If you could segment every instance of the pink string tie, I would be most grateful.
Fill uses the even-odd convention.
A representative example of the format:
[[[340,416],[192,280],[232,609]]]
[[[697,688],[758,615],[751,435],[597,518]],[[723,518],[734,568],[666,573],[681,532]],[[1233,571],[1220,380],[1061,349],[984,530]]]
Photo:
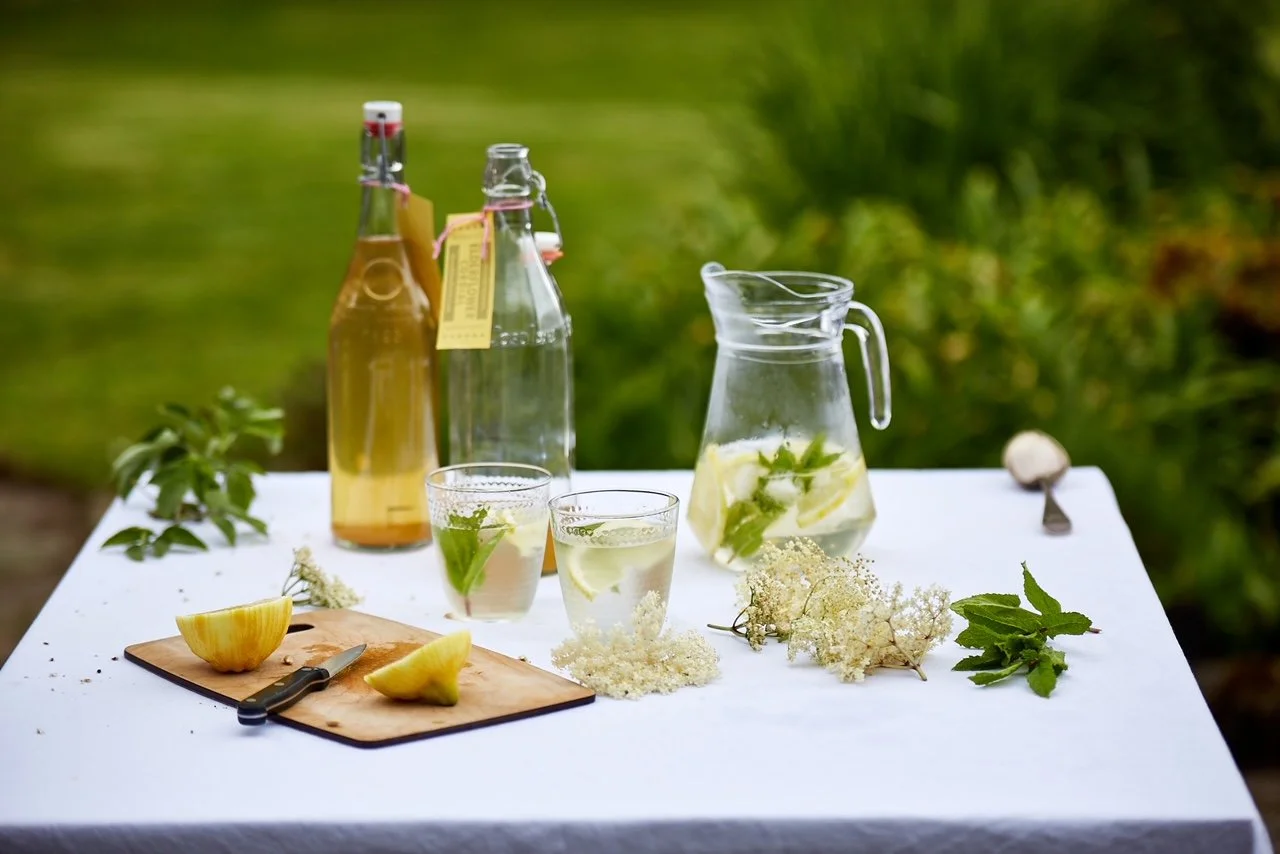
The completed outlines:
[[[402,206],[407,206],[411,192],[410,188],[407,184],[399,183],[385,183],[377,179],[362,179],[359,183],[363,186],[373,186],[389,188],[400,194]]]
[[[483,221],[484,227],[484,232],[481,250],[481,260],[486,258],[491,235],[491,220],[487,213],[502,211],[523,210],[531,209],[533,204],[532,200],[511,200],[487,204],[478,212],[455,220],[444,229],[433,245],[433,259],[438,258],[448,237],[455,229]]]

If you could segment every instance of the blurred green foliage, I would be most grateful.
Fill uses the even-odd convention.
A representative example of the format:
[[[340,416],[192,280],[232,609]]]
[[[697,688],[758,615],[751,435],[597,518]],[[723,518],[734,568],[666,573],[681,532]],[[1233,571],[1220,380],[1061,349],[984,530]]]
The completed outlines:
[[[1280,165],[1280,46],[1274,38],[1280,3],[1272,0],[1038,0],[1029,4],[996,0],[817,0],[767,49],[761,49],[747,99],[763,130],[743,164],[743,179],[769,222],[782,225],[813,209],[835,214],[852,198],[879,198],[907,203],[933,231],[951,229],[958,221],[956,197],[971,168],[984,167],[998,178],[1002,196],[1022,195],[1066,181],[1093,189],[1114,211],[1140,212],[1151,191],[1211,185],[1226,179],[1236,164],[1263,170]]]

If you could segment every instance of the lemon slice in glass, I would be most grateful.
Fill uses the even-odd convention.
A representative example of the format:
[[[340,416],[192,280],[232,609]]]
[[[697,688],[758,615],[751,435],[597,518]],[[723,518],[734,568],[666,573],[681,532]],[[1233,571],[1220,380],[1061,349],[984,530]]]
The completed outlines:
[[[565,571],[574,587],[590,601],[606,591],[617,592],[629,571],[645,568],[663,557],[669,546],[663,539],[654,539],[659,529],[653,524],[638,520],[612,520],[599,523],[585,541],[580,541],[568,550]]]
[[[460,697],[458,674],[468,661],[472,644],[470,631],[464,630],[439,638],[422,646],[405,656],[365,675],[364,681],[383,695],[393,699],[421,701],[437,705],[452,706],[458,704]]]
[[[503,535],[509,543],[517,548],[522,556],[527,556],[535,551],[544,547],[548,537],[548,528],[547,524],[531,523],[521,524],[513,512],[505,508],[499,516],[501,523],[509,528],[508,532]]]
[[[220,672],[242,672],[255,669],[280,646],[287,632],[292,614],[293,599],[287,595],[212,611],[178,616],[176,622],[181,635],[193,653]]]

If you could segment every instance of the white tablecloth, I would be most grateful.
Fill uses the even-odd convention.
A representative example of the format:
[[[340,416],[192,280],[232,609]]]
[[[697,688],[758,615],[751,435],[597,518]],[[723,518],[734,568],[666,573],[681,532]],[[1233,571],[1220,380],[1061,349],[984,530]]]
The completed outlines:
[[[949,641],[926,659],[927,683],[907,671],[878,671],[861,684],[846,684],[812,664],[789,664],[780,645],[757,654],[732,635],[703,630],[721,655],[722,677],[713,685],[630,701],[604,698],[578,709],[402,745],[365,751],[279,725],[243,728],[230,707],[205,699],[122,659],[125,645],[175,634],[173,616],[277,594],[296,545],[310,544],[321,563],[367,597],[358,609],[439,631],[450,631],[433,548],[405,555],[351,554],[330,545],[325,474],[269,475],[255,509],[270,523],[270,541],[215,548],[139,564],[97,548],[108,533],[146,519],[139,502],[110,509],[0,675],[0,851],[393,852],[1021,852],[1270,852],[1257,812],[1161,609],[1103,473],[1087,468],[1072,470],[1058,493],[1076,532],[1057,539],[1040,532],[1040,496],[1021,492],[1002,471],[871,471],[880,518],[864,549],[884,581],[945,584],[955,595],[1020,590],[1020,561],[1068,608],[1089,613],[1103,634],[1059,638],[1071,667],[1047,701],[1031,693],[1024,678],[982,689],[948,668],[967,652]],[[702,560],[682,517],[670,618],[677,629],[733,620],[734,577]],[[550,649],[569,633],[555,577],[547,577],[527,620],[509,625],[473,625],[474,642],[551,669]],[[689,495],[689,472],[585,472],[574,487],[643,486]]]

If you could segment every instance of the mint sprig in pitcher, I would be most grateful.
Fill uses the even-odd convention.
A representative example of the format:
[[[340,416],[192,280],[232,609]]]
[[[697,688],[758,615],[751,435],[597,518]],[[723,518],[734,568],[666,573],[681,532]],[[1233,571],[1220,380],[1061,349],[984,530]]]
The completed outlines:
[[[858,336],[866,374],[873,428],[886,429],[891,417],[889,366],[883,330],[875,312],[853,298],[854,284],[846,279],[818,273],[732,271],[715,262],[704,265],[700,272],[716,332],[717,353],[711,394],[689,502],[688,523],[701,545],[720,566],[743,571],[765,542],[780,542],[797,536],[811,539],[830,555],[850,557],[862,546],[875,521],[876,513],[851,399],[841,343],[846,329]]]

